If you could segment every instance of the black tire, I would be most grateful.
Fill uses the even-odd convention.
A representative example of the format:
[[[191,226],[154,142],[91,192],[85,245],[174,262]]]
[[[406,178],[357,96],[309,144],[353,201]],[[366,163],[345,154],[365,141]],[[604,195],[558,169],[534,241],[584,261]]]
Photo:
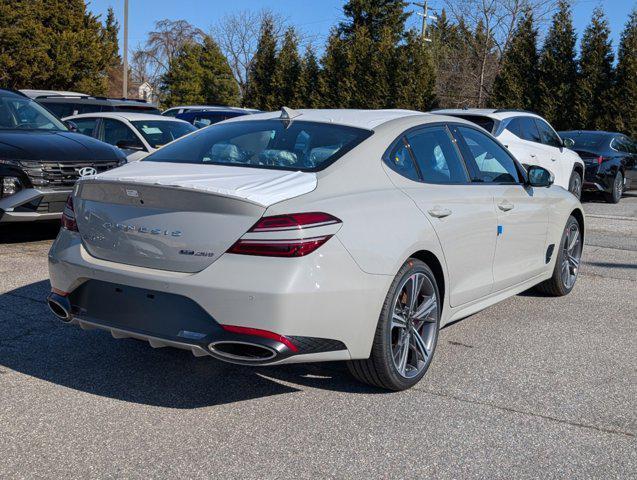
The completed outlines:
[[[581,199],[582,189],[583,183],[582,176],[577,171],[573,171],[570,178],[569,183],[569,190],[578,200]]]
[[[410,388],[420,381],[425,374],[431,363],[437,342],[440,323],[440,315],[442,302],[435,277],[429,267],[422,261],[415,259],[409,259],[401,268],[391,285],[382,308],[374,338],[370,357],[365,360],[355,360],[348,362],[348,367],[352,375],[358,380],[364,383],[384,389],[398,391]],[[406,378],[400,374],[392,354],[392,321],[395,304],[404,284],[413,274],[423,273],[430,282],[426,285],[431,287],[436,300],[436,307],[435,314],[432,313],[428,322],[429,327],[431,348],[426,360],[418,373],[410,378]]]
[[[573,216],[570,216],[567,222],[561,238],[560,243],[557,247],[557,256],[554,269],[553,274],[550,278],[539,284],[534,288],[538,291],[549,296],[565,296],[571,292],[575,284],[579,270],[579,266],[583,244],[582,243],[582,235],[579,223]],[[568,234],[575,225],[577,228],[579,247],[579,255],[577,259],[577,268],[575,274],[575,279],[571,285],[566,284],[562,276],[562,269],[567,254],[565,245],[568,240]]]
[[[617,171],[613,181],[611,192],[603,194],[605,198],[608,203],[613,203],[615,204],[619,202],[623,194],[624,179],[623,175],[621,171]]]

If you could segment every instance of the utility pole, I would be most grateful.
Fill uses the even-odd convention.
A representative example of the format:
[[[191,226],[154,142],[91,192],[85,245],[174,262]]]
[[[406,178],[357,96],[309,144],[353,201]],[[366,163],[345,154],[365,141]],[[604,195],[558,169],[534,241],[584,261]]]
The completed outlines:
[[[128,93],[128,0],[124,0],[124,22],[123,45],[123,92],[122,97],[127,99]]]
[[[427,37],[428,20],[435,20],[438,18],[434,15],[429,15],[429,11],[428,0],[425,0],[421,3],[415,2],[411,2],[412,5],[419,7],[423,9],[423,13],[417,12],[415,13],[422,17],[421,34],[421,42],[431,42],[431,39]]]

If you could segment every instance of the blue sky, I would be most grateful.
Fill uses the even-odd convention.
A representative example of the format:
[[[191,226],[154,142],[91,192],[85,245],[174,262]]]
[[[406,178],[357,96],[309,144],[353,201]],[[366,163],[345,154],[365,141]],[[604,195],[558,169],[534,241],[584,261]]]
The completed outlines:
[[[289,22],[307,34],[320,50],[331,27],[342,19],[342,0],[176,0],[129,0],[129,48],[133,48],[145,40],[147,31],[152,30],[154,21],[166,18],[173,19],[184,19],[207,32],[226,13],[248,10],[259,10],[266,7],[284,16]],[[576,29],[579,35],[589,22],[592,10],[599,4],[603,7],[610,23],[614,47],[616,48],[620,35],[630,11],[637,6],[637,0],[576,0],[574,6],[574,20]],[[90,0],[89,8],[95,13],[105,14],[109,6],[113,7],[117,16],[121,21],[124,0]],[[444,4],[443,0],[431,0],[432,5],[440,7]],[[410,22],[419,22],[414,15]]]

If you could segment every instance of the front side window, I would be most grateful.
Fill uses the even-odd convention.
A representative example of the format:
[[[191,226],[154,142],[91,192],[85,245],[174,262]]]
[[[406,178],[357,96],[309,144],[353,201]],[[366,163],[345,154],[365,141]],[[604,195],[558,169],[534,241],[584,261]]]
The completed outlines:
[[[495,183],[520,183],[520,177],[514,161],[507,151],[493,140],[483,133],[468,127],[460,126],[456,128],[464,140],[467,150],[465,158],[472,177],[472,181],[476,182]]]
[[[138,147],[143,147],[142,143],[132,130],[125,124],[121,121],[108,118],[104,118],[102,121],[103,128],[102,129],[102,136],[101,140],[115,146],[122,146],[122,145]]]
[[[47,110],[36,102],[30,99],[16,96],[0,96],[0,129],[46,130],[53,131],[66,131],[67,129],[58,119]]]
[[[545,122],[536,118],[535,122],[540,133],[542,143],[550,146],[558,148],[562,147],[562,142],[560,138],[550,126]]]
[[[298,120],[286,123],[278,119],[254,120],[233,122],[217,125],[213,128],[203,129],[150,155],[143,161],[225,165],[308,171],[315,171],[323,169],[370,136],[374,132],[352,127],[323,123]]]
[[[463,165],[445,127],[431,127],[407,134],[407,138],[423,178],[424,182],[441,184],[466,183],[467,179]]]
[[[150,120],[152,121],[131,121],[131,122],[152,148],[158,148],[166,144],[191,132],[197,130],[194,126],[186,122],[172,121]]]

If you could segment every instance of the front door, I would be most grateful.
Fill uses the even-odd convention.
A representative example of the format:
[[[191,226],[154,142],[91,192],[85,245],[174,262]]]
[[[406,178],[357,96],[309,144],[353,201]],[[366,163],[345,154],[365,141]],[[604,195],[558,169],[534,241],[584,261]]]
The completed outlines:
[[[507,150],[485,134],[471,127],[459,126],[454,130],[457,134],[472,180],[477,184],[481,184],[492,193],[497,220],[496,232],[497,240],[493,264],[494,292],[507,288],[527,280],[540,273],[545,263],[546,253],[545,249],[548,224],[548,207],[546,203],[546,190],[524,186],[522,174],[514,160]]]

